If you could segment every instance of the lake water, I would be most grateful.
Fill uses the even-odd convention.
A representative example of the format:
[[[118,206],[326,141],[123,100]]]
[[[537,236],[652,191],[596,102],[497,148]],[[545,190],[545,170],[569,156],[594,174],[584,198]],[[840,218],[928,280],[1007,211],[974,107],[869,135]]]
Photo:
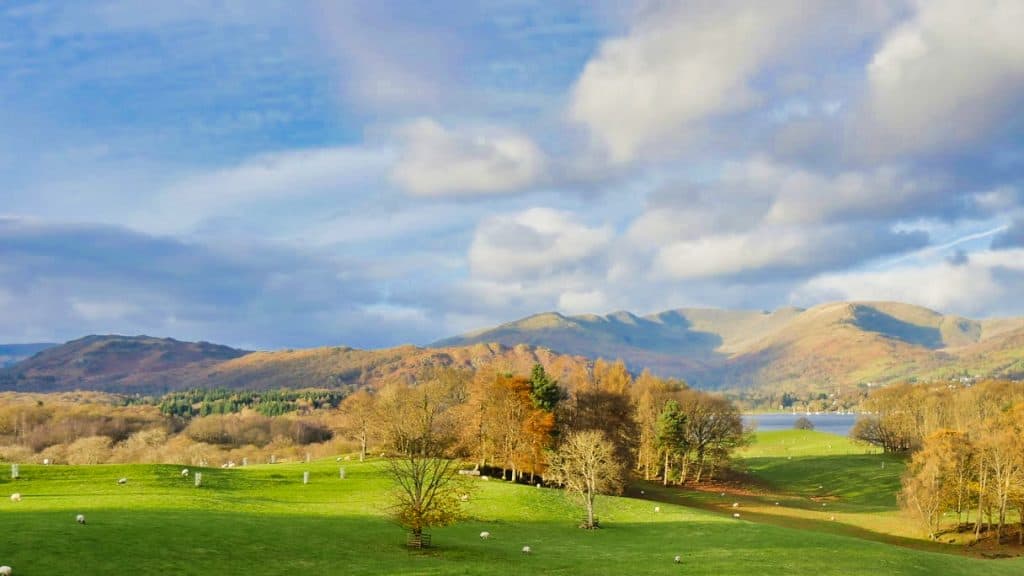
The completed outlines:
[[[794,414],[786,414],[776,413],[774,414],[744,414],[742,418],[745,426],[756,426],[756,430],[765,431],[786,430],[793,429],[796,420],[802,417],[808,418],[814,425],[816,431],[824,432],[847,436],[859,415],[853,414],[814,414],[808,415],[800,413]]]

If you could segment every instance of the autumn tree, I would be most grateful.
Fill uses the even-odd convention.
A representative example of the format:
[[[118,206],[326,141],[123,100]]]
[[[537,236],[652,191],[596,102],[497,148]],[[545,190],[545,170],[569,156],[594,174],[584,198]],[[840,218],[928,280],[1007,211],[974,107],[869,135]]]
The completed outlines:
[[[934,540],[939,533],[944,513],[954,505],[958,496],[958,467],[962,462],[956,455],[958,448],[966,443],[966,438],[957,432],[945,430],[937,432],[926,439],[922,449],[913,455],[902,480],[901,505],[915,516],[925,528],[929,538]]]
[[[367,389],[360,389],[346,398],[341,404],[339,409],[343,417],[342,430],[347,438],[359,442],[360,450],[360,461],[365,460],[372,427],[377,417],[375,397]]]
[[[423,532],[430,527],[450,524],[460,517],[458,494],[462,491],[457,473],[458,463],[451,458],[457,429],[453,408],[464,401],[465,380],[457,373],[452,371],[436,370],[423,373],[414,387],[400,382],[389,386],[380,392],[380,413],[387,415],[383,420],[384,438],[392,454],[388,461],[388,471],[396,487],[393,514],[397,521],[410,530],[413,543],[422,543]]]
[[[635,413],[630,395],[632,380],[623,362],[619,361],[612,363],[600,359],[595,362],[592,374],[577,374],[566,419],[569,429],[574,431],[595,430],[601,431],[610,442],[614,443],[616,455],[623,465],[629,466],[634,456],[634,448],[637,438],[637,429],[635,419]]]
[[[597,494],[607,494],[620,492],[623,484],[624,468],[617,456],[614,443],[607,439],[602,431],[595,430],[587,430],[572,433],[566,437],[556,452],[551,454],[548,472],[550,478],[580,500],[586,510],[586,517],[581,527],[591,529],[598,527],[594,511],[595,501]]]
[[[638,471],[642,470],[645,479],[650,479],[653,471],[657,470],[662,447],[659,437],[659,419],[666,402],[677,392],[686,388],[685,382],[660,378],[651,374],[648,370],[644,370],[634,383],[632,389],[633,408],[638,434],[636,445],[636,466]]]

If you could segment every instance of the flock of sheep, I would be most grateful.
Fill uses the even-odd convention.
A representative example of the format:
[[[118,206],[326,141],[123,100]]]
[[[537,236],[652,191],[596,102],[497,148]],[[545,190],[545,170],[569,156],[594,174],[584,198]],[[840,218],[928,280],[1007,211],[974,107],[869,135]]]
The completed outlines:
[[[0,576],[12,576],[12,568],[9,566],[0,566]],[[86,519],[84,514],[77,514],[75,519],[78,524],[82,525],[86,525]],[[9,499],[13,502],[21,502],[22,498],[21,493],[12,493]],[[479,536],[483,540],[488,540],[492,537],[490,531],[482,531]],[[524,554],[532,554],[532,548],[528,545],[524,545],[520,551]],[[191,472],[188,468],[183,468],[180,473],[181,477],[188,478]],[[124,485],[128,483],[128,479],[125,476],[117,480],[118,485]],[[683,558],[679,555],[674,556],[674,563],[681,563]],[[661,506],[654,506],[654,513],[661,513]],[[468,501],[468,494],[464,494],[459,497],[463,501]],[[740,504],[734,501],[732,508],[739,508]],[[740,518],[740,514],[737,512],[733,514],[733,518]],[[232,461],[229,466],[227,463],[224,467],[234,467]],[[834,521],[836,516],[829,518]],[[482,479],[486,480],[488,479],[485,475]],[[725,497],[725,492],[720,495]],[[778,501],[774,505],[779,506]],[[822,507],[827,506],[823,502]]]

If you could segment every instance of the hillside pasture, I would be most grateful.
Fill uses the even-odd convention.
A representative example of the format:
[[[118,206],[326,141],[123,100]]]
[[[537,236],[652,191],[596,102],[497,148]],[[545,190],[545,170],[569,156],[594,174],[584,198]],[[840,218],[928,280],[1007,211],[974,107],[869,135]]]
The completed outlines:
[[[478,574],[513,571],[553,574],[752,574],[981,574],[1017,574],[1024,566],[1020,560],[994,562],[905,549],[838,535],[761,524],[741,518],[664,503],[656,513],[651,502],[640,499],[609,497],[599,501],[600,530],[587,531],[576,528],[581,513],[558,490],[474,479],[464,522],[432,532],[434,548],[415,553],[405,548],[405,532],[387,517],[390,485],[381,461],[345,462],[346,479],[339,479],[338,462],[330,460],[224,469],[190,469],[203,473],[203,487],[195,488],[192,477],[182,478],[179,466],[155,465],[46,466],[22,465],[20,480],[0,480],[0,563],[14,566],[16,574],[249,574]],[[6,496],[16,491],[24,495],[21,503],[10,502]],[[88,518],[84,527],[73,521],[79,512]],[[302,485],[302,472],[311,471],[311,484]],[[478,536],[485,529],[493,535],[486,541]],[[677,553],[683,557],[682,567],[672,561]],[[520,551],[527,544],[533,551],[527,556]]]

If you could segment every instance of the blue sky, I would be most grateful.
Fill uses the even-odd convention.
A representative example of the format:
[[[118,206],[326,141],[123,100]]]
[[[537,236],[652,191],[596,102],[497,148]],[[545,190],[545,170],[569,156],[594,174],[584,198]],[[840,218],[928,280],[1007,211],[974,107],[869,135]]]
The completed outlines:
[[[1024,42],[1024,3],[1001,0],[826,0],[639,2],[194,2],[4,2],[0,14],[0,342],[66,340],[90,333],[148,334],[263,348],[345,344],[364,348],[419,343],[543,311],[648,313],[687,305],[768,309],[846,299],[894,299],[970,316],[1024,315]]]

